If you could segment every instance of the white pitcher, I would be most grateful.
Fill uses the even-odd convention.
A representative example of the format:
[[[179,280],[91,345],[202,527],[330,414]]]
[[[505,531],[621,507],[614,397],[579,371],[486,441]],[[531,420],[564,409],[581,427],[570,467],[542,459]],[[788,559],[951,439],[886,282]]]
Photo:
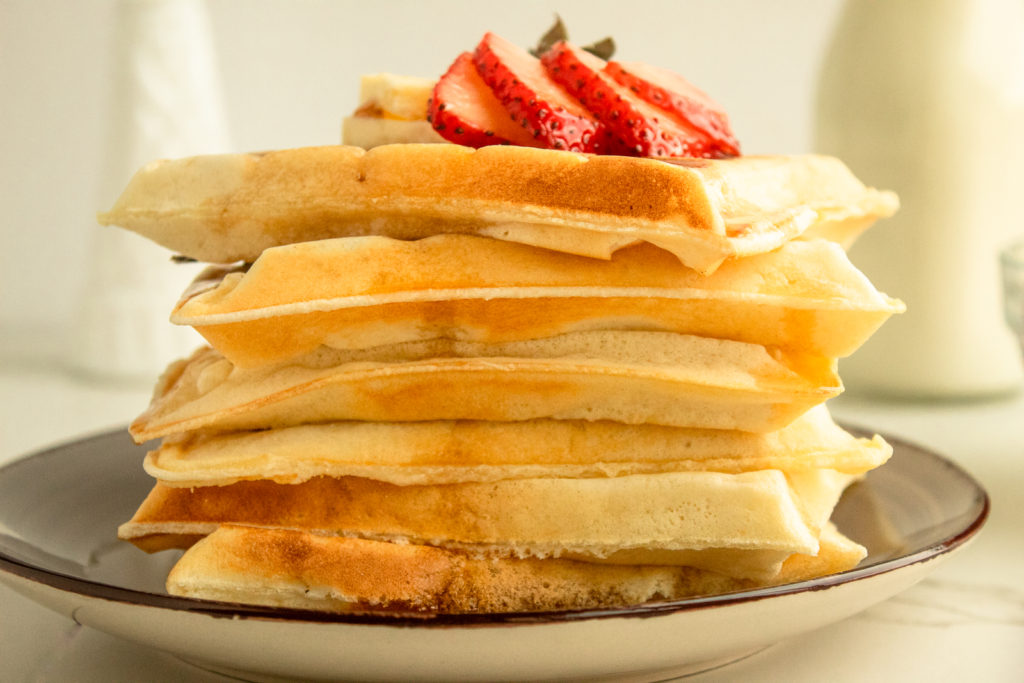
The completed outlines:
[[[817,112],[816,149],[842,158],[868,184],[897,191],[903,205],[896,217],[878,223],[851,248],[851,258],[882,290],[907,302],[908,312],[891,320],[860,350],[840,363],[840,371],[849,390],[921,397],[965,397],[1007,392],[1018,386],[1022,375],[1019,350],[1002,317],[998,249],[1024,233],[1024,1],[1014,0],[848,0],[820,76]]]
[[[136,170],[151,160],[228,151],[229,145],[220,82],[209,19],[204,0],[120,0],[116,3],[111,88],[107,102],[107,130],[102,167],[97,170],[97,211],[108,210]],[[67,341],[69,363],[74,370],[95,379],[152,383],[167,363],[188,353],[203,340],[191,329],[172,326],[167,320],[176,300],[200,268],[171,264],[169,251],[141,237],[118,228],[99,226],[86,217],[82,229],[90,231],[87,276],[80,290],[74,329]]]

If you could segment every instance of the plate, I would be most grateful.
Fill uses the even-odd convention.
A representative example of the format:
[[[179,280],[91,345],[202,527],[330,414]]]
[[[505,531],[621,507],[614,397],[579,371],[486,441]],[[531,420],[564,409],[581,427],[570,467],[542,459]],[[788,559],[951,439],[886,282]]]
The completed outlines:
[[[957,465],[923,448],[887,436],[894,447],[893,459],[845,492],[832,518],[843,532],[869,548],[868,557],[854,570],[810,581],[713,597],[650,603],[629,608],[545,613],[423,617],[374,614],[336,615],[243,606],[167,596],[163,589],[164,577],[178,554],[147,555],[115,538],[117,525],[129,517],[153,483],[140,466],[146,448],[134,445],[122,430],[96,435],[31,455],[0,469],[0,580],[34,601],[96,629],[166,651],[204,668],[252,680],[532,680],[555,679],[659,680],[716,667],[758,651],[771,644],[848,617],[913,585],[975,535],[987,518],[989,503],[984,489]]]

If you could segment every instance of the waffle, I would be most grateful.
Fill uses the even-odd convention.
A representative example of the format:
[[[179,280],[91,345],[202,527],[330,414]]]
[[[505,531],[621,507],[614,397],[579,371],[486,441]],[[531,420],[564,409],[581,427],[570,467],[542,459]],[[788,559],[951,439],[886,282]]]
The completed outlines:
[[[880,217],[892,214],[898,205],[894,194],[864,187],[838,159],[820,156],[741,157],[727,160],[657,160],[609,156],[595,156],[501,145],[474,150],[454,145],[411,143],[380,146],[367,151],[353,146],[313,147],[254,154],[215,155],[152,162],[135,175],[111,210],[99,216],[100,223],[128,228],[184,256],[215,263],[253,261],[267,248],[298,242],[366,235],[414,239],[445,232],[477,234],[607,260],[616,250],[644,241],[669,251],[687,266],[707,275],[727,259],[767,252],[807,232],[849,241]]]
[[[205,348],[168,370],[150,407],[130,427],[137,442],[190,430],[239,431],[343,420],[385,421],[468,420],[517,421],[541,418],[600,420],[685,427],[763,431],[781,428],[807,410],[842,391],[833,360],[774,351],[758,345],[663,332],[603,331],[570,333],[551,338],[498,344],[437,340],[391,345],[358,351],[321,350],[287,364],[238,369],[214,350]]]
[[[608,262],[474,236],[440,235],[412,242],[377,237],[345,238],[302,243],[267,249],[249,269],[212,267],[203,274],[173,310],[172,322],[192,326],[235,365],[250,367],[281,362],[324,346],[347,349],[440,338],[491,343],[532,339],[585,330],[659,330],[752,343],[835,358],[848,356],[891,315],[902,310],[902,304],[878,292],[851,263],[838,245],[822,240],[788,242],[775,252],[726,263],[710,276],[699,275],[662,250],[646,244],[619,251]]]

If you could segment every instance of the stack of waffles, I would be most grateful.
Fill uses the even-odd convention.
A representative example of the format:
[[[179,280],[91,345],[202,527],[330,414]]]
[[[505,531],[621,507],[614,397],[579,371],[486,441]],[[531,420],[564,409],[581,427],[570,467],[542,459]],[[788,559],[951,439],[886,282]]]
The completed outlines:
[[[186,549],[168,576],[169,593],[214,600],[327,611],[388,609],[434,613],[503,612],[606,607],[726,592],[801,580],[854,568],[865,552],[828,522],[844,487],[891,456],[883,439],[854,437],[833,422],[824,403],[842,390],[835,361],[855,351],[901,304],[879,292],[847,259],[842,243],[895,209],[895,196],[863,186],[838,160],[813,155],[668,162],[504,146],[473,150],[455,145],[406,143],[366,149],[352,145],[158,161],[140,170],[103,221],[136,231],[185,256],[212,263],[174,307],[171,321],[196,328],[210,344],[165,370],[149,407],[130,427],[137,442],[156,440],[143,465],[157,483],[119,535],[146,550]]]

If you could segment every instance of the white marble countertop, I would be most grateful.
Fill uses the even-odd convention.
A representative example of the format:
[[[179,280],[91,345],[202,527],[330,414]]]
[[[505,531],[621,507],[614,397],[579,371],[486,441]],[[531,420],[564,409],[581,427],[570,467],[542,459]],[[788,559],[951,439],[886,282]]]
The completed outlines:
[[[831,404],[837,417],[916,442],[957,461],[983,483],[992,498],[992,513],[981,535],[963,552],[946,561],[929,578],[909,590],[850,619],[793,640],[782,642],[741,662],[689,679],[702,682],[743,680],[830,681],[1020,681],[1024,667],[1024,502],[1024,394],[985,401],[916,403],[868,401],[845,396]],[[0,585],[0,680],[15,682],[221,681],[228,679],[193,668],[171,656],[77,625]],[[51,368],[0,369],[0,465],[40,448],[128,422],[148,401],[149,387],[102,386],[77,380]]]

